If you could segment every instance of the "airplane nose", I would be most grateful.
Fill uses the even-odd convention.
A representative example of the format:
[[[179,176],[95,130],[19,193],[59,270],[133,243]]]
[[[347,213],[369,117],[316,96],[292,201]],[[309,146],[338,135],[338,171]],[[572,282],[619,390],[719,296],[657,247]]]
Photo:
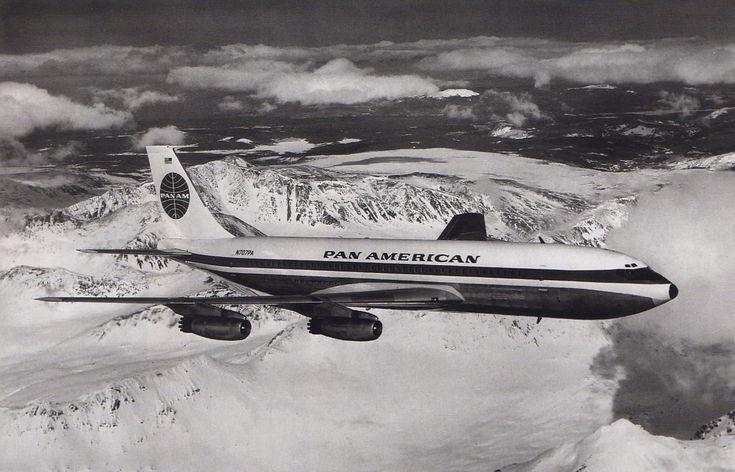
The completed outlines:
[[[673,300],[675,298],[678,296],[679,292],[678,288],[672,282],[669,287],[669,298]]]

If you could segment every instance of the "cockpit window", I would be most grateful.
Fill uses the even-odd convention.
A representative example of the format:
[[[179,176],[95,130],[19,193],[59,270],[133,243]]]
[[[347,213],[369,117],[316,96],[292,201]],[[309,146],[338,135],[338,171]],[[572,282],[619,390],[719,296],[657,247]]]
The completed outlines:
[[[640,268],[622,269],[617,270],[617,273],[627,280],[642,282],[656,282],[667,283],[667,280],[662,276],[654,271],[649,267],[644,267]]]

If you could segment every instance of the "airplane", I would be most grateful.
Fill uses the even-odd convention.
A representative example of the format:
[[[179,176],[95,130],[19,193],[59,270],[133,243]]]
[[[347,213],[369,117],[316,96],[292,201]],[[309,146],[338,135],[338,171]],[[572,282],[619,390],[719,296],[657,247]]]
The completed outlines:
[[[483,215],[474,213],[455,215],[436,240],[341,238],[269,237],[232,216],[208,211],[176,155],[174,146],[147,146],[147,153],[160,207],[175,238],[160,240],[156,249],[79,249],[86,253],[163,257],[213,274],[240,290],[247,289],[255,295],[204,297],[41,297],[44,302],[85,302],[165,305],[181,317],[178,325],[183,332],[217,340],[243,340],[251,333],[251,324],[243,314],[216,305],[275,305],[309,317],[308,332],[346,341],[371,341],[379,338],[383,329],[380,319],[365,309],[428,310],[525,316],[588,320],[610,319],[636,314],[670,301],[678,295],[677,287],[642,261],[612,250],[571,245],[505,242],[488,238]]]

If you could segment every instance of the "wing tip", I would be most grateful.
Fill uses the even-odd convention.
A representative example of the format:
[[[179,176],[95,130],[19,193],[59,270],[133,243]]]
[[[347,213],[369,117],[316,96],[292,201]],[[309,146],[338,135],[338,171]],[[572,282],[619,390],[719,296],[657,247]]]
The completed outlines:
[[[62,302],[64,298],[60,297],[38,297],[40,298],[35,298],[36,301],[49,302]]]

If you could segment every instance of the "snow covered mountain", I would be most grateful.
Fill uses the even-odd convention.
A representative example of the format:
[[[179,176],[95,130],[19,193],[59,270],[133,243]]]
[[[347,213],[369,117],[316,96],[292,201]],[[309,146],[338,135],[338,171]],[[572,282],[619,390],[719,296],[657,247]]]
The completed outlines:
[[[11,167],[4,169],[0,169],[0,199],[3,203],[4,208],[62,208],[100,193],[100,188],[112,186],[130,186],[134,181],[128,178],[110,176],[104,173],[50,168],[31,168]]]
[[[319,343],[303,329],[303,322],[280,323],[281,330],[259,328],[259,337],[234,346],[183,339],[176,347],[163,331],[171,322],[165,315],[160,323],[149,313],[157,331],[129,326],[116,328],[103,338],[89,336],[57,347],[56,375],[36,383],[40,374],[20,380],[20,372],[3,373],[3,377],[25,385],[4,398],[0,413],[4,471],[22,469],[31,463],[42,470],[60,464],[74,464],[96,469],[107,467],[113,450],[117,468],[130,469],[145,465],[153,468],[195,470],[208,466],[221,470],[236,470],[245,459],[254,469],[287,470],[295,468],[331,470],[366,470],[421,463],[425,468],[446,467],[484,469],[489,460],[519,458],[515,443],[519,434],[532,433],[539,448],[550,447],[557,428],[566,429],[566,438],[594,426],[605,411],[602,385],[591,377],[584,362],[569,362],[567,341],[553,340],[564,327],[533,329],[529,323],[461,315],[450,322],[428,314],[411,315],[385,314],[391,321],[386,343],[350,347],[338,342]],[[541,379],[555,395],[531,405],[524,412],[512,411],[507,391],[524,391],[526,385]],[[128,331],[130,354],[114,344],[123,329]],[[347,446],[325,461],[323,450],[336,441]],[[71,354],[81,347],[95,354],[94,365]],[[532,364],[527,377],[517,375],[519,357]],[[31,443],[44,449],[43,456],[29,457]],[[574,343],[590,356],[596,343]],[[534,432],[525,430],[528,423],[535,423]],[[421,458],[405,451],[422,451]]]
[[[570,188],[565,182],[582,177],[572,167],[546,164],[544,170],[563,174],[547,180],[543,185],[528,180],[524,172],[489,174],[476,181],[462,175],[462,162],[459,158],[434,165],[432,173],[416,173],[414,167],[390,168],[385,173],[375,173],[376,167],[386,168],[385,158],[381,157],[374,164],[347,165],[316,159],[313,166],[252,166],[238,158],[213,162],[190,169],[207,205],[215,211],[230,215],[271,235],[321,235],[390,237],[400,233],[403,237],[434,238],[454,214],[468,211],[484,213],[491,237],[512,240],[529,240],[541,233],[559,241],[602,246],[607,230],[622,223],[638,192],[664,180],[655,174],[622,179],[611,173],[586,170],[578,189]],[[152,185],[116,187],[101,195],[84,200],[65,208],[32,217],[19,232],[0,239],[0,247],[6,251],[0,269],[5,270],[19,265],[40,266],[74,266],[74,260],[83,262],[76,268],[90,268],[83,273],[97,273],[99,258],[79,255],[69,258],[75,248],[103,246],[114,247],[152,247],[168,231],[160,221]],[[33,247],[45,247],[44,253],[34,252]]]
[[[694,437],[696,439],[706,439],[727,436],[735,436],[735,409],[726,414],[702,426],[695,432]]]
[[[604,426],[580,441],[565,444],[545,452],[529,462],[501,468],[502,472],[544,472],[589,471],[669,472],[676,471],[727,471],[735,468],[735,440],[731,438],[717,438],[700,441],[684,441],[649,434],[641,427],[622,419],[607,426]]]
[[[103,194],[25,219],[20,230],[0,235],[0,318],[4,326],[0,333],[0,470],[113,469],[241,470],[244,465],[256,470],[406,470],[483,470],[528,459],[563,442],[573,442],[610,421],[616,380],[598,377],[589,370],[592,358],[609,342],[601,323],[521,319],[488,315],[380,312],[386,330],[378,343],[354,344],[310,336],[300,315],[270,307],[238,307],[253,323],[253,335],[244,342],[224,343],[179,333],[175,315],[165,307],[69,305],[55,306],[31,300],[48,294],[150,295],[224,293],[228,290],[205,274],[154,259],[116,258],[74,252],[81,247],[150,247],[167,234],[150,184],[117,186]],[[237,157],[189,168],[206,204],[272,235],[318,235],[435,238],[452,214],[469,211],[483,212],[493,237],[526,241],[540,234],[559,241],[601,246],[609,229],[622,225],[640,192],[666,183],[666,173],[655,171],[631,174],[598,172],[514,156],[441,150],[399,151],[342,156],[314,156],[304,165],[253,166]]]

